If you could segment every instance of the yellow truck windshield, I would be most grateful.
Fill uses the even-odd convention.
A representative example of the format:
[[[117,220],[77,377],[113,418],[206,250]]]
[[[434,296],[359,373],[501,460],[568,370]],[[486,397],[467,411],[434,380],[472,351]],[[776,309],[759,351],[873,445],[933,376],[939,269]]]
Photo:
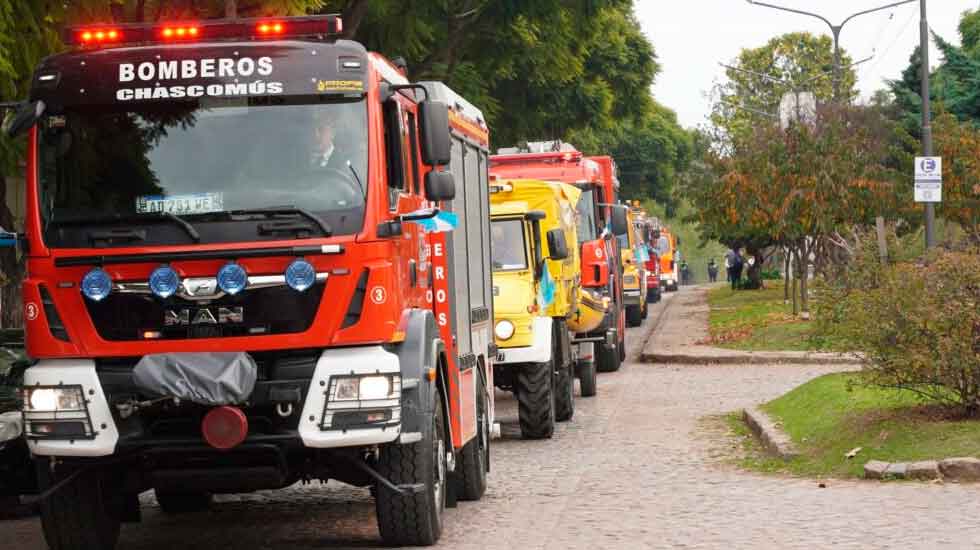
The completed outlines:
[[[491,226],[492,247],[491,251],[493,271],[505,271],[522,270],[528,268],[527,256],[525,242],[524,221],[519,219],[492,221]]]

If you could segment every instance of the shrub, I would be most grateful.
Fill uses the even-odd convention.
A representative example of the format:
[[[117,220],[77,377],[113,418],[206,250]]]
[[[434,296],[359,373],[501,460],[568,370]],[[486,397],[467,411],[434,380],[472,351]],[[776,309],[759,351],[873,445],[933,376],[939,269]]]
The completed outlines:
[[[980,415],[980,250],[940,251],[931,256],[927,263],[901,262],[883,268],[866,253],[859,253],[850,266],[843,283],[825,288],[829,299],[822,300],[818,317],[825,331],[835,332],[854,349],[865,353],[864,377],[871,384],[911,390],[928,399],[960,408],[968,415]]]
[[[782,275],[780,271],[776,269],[770,270],[763,270],[760,277],[764,280],[782,280]]]

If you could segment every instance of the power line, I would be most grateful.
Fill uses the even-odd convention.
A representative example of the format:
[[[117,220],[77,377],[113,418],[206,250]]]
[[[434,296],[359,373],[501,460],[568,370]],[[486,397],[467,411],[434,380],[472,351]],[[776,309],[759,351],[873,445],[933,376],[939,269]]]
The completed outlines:
[[[879,67],[882,62],[897,43],[901,39],[911,23],[918,14],[913,12],[904,24],[892,41],[878,59],[868,70],[867,75],[873,75],[875,70]]]

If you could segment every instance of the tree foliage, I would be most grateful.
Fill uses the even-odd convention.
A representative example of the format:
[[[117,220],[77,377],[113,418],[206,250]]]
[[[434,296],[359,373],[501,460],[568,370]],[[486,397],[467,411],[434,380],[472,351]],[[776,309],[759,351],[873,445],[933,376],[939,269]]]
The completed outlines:
[[[776,114],[784,94],[803,91],[813,92],[818,102],[825,103],[833,100],[834,56],[832,39],[825,35],[815,36],[807,32],[794,32],[775,37],[762,47],[742,50],[737,58],[726,69],[726,82],[718,87],[718,101],[714,104],[711,119],[712,124],[730,134],[745,134],[769,117],[761,113]],[[856,96],[856,75],[850,65],[853,60],[845,53],[841,53],[841,99],[846,102]]]

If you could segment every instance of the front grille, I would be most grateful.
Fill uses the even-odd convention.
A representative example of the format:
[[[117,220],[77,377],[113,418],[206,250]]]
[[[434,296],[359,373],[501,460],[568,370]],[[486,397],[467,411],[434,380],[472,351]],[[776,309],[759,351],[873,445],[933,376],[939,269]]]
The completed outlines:
[[[192,301],[175,296],[165,299],[145,294],[114,292],[100,302],[85,299],[86,307],[96,329],[103,339],[111,341],[128,341],[144,339],[146,333],[160,333],[153,339],[168,340],[230,337],[239,336],[299,333],[309,329],[315,317],[325,290],[326,282],[321,282],[301,293],[285,286],[247,289],[238,294],[208,301]],[[165,322],[169,316],[172,324]]]

